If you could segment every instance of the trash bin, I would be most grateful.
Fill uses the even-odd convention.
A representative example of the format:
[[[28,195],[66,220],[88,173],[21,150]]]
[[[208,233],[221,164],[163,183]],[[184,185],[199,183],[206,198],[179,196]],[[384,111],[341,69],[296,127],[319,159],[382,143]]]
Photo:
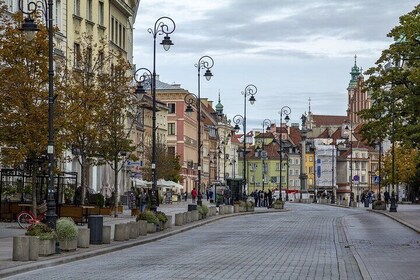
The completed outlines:
[[[195,204],[189,204],[188,207],[188,211],[198,210],[197,209],[197,205]]]
[[[365,207],[369,207],[369,199],[365,199],[364,201],[364,205]]]
[[[103,216],[101,215],[91,215],[89,216],[88,217],[88,227],[90,230],[90,244],[102,244],[103,224]]]

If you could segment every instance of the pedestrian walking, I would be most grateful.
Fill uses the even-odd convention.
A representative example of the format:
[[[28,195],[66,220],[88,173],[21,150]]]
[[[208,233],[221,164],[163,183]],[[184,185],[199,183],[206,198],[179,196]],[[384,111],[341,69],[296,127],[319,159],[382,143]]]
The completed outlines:
[[[259,207],[259,194],[256,189],[253,194],[254,195],[255,205],[257,207]]]
[[[388,205],[390,197],[390,196],[388,191],[385,191],[384,194],[384,198],[386,205]]]
[[[144,188],[142,188],[140,189],[139,200],[140,211],[141,213],[145,212],[146,207],[147,205],[148,197],[147,193]]]
[[[196,188],[193,188],[192,192],[191,190],[192,201],[194,204],[197,196],[197,192]]]
[[[270,189],[268,192],[268,203],[267,207],[269,208],[272,204],[272,192]]]
[[[183,193],[184,197],[184,201],[186,202],[187,201],[187,197],[188,195],[186,190],[184,194]]]

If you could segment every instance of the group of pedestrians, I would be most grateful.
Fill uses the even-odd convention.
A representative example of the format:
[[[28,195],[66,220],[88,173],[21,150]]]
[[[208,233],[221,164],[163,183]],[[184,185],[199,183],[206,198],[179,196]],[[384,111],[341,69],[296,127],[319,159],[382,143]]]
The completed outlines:
[[[256,208],[257,207],[270,207],[273,201],[273,192],[269,189],[268,191],[264,191],[260,190],[259,191],[255,190],[255,191],[251,193],[251,195],[254,199]]]

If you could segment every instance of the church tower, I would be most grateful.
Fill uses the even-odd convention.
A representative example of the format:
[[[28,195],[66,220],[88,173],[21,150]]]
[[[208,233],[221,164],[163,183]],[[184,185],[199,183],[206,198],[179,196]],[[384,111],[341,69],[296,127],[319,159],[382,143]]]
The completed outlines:
[[[352,68],[350,73],[351,77],[347,90],[348,92],[348,103],[347,116],[349,121],[353,124],[360,124],[363,120],[357,115],[361,110],[370,108],[371,104],[370,97],[364,88],[364,78],[362,72],[362,68],[357,67],[357,57],[355,54],[354,61],[354,65]]]

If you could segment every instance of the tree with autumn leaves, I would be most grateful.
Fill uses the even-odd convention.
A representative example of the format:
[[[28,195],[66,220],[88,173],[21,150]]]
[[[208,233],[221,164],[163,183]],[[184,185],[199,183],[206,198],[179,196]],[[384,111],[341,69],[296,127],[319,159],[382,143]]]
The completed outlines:
[[[115,170],[116,198],[118,198],[118,163],[122,152],[131,153],[136,147],[129,138],[136,119],[137,106],[132,85],[132,75],[129,64],[122,54],[108,50],[105,41],[93,46],[88,36],[83,35],[80,50],[73,54],[75,64],[68,61],[59,61],[55,56],[54,105],[55,156],[58,161],[72,160],[63,156],[64,150],[71,150],[79,161],[82,171],[82,204],[85,200],[85,191],[89,183],[87,179],[90,166],[112,161]],[[46,27],[41,25],[41,29],[32,41],[28,41],[16,27],[21,25],[22,17],[17,14],[12,17],[5,14],[6,10],[3,6],[0,12],[2,24],[0,28],[0,79],[2,83],[0,90],[0,130],[1,162],[4,167],[17,168],[31,163],[31,170],[39,171],[40,160],[46,153],[48,138],[48,40]],[[36,197],[36,189],[34,184],[32,197]],[[36,209],[36,200],[33,198],[34,210]]]
[[[419,109],[420,97],[420,5],[417,5],[414,10],[400,17],[400,24],[392,29],[387,36],[393,38],[394,43],[384,50],[374,66],[365,72],[369,76],[365,84],[365,89],[370,95],[372,103],[371,108],[361,111],[360,116],[367,121],[363,126],[361,130],[364,139],[371,144],[388,139],[395,144],[395,165],[398,171],[394,182],[412,183],[412,191],[418,195],[419,191],[420,165],[419,151],[420,143],[420,113]],[[392,151],[389,151],[386,157],[384,174],[387,179],[386,183],[392,182]]]
[[[0,57],[0,79],[1,83],[0,92],[0,145],[1,149],[0,158],[2,166],[15,168],[20,167],[32,172],[32,197],[36,197],[35,181],[39,172],[46,163],[42,159],[46,157],[48,141],[48,50],[47,31],[44,25],[31,42],[27,40],[21,31],[15,28],[22,22],[22,16],[16,15],[10,16],[6,14],[6,10],[4,6],[0,8]],[[60,134],[62,122],[62,108],[59,103],[56,108],[55,130],[57,135],[55,145],[55,151],[57,155],[61,154],[63,146],[63,139]],[[33,198],[33,210],[36,214],[36,202]],[[56,84],[59,79],[55,79]]]

